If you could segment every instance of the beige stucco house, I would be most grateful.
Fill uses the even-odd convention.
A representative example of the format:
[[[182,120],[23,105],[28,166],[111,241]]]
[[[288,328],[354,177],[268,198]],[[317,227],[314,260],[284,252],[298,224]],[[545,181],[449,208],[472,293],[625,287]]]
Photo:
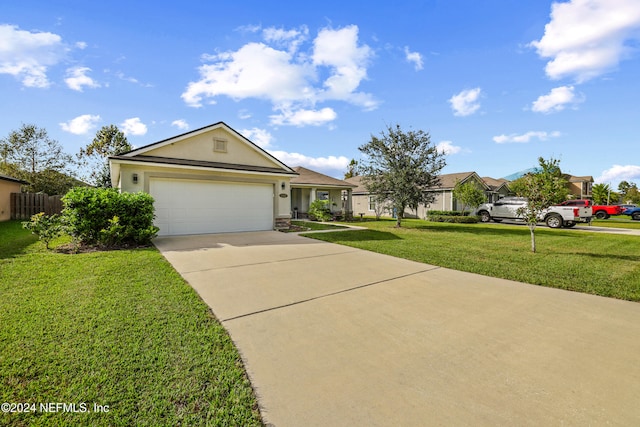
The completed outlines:
[[[173,235],[266,230],[288,226],[291,218],[290,180],[298,174],[289,167],[222,122],[211,125],[141,147],[120,155],[109,157],[112,185],[124,192],[147,192],[155,198],[155,224],[160,228],[159,235]]]
[[[352,207],[351,198],[352,190],[356,185],[299,166],[292,169],[299,174],[290,180],[291,190],[291,206],[293,218],[307,218],[308,209],[315,200],[329,200],[329,208],[334,215],[341,215],[347,217],[351,217],[352,213]]]
[[[12,177],[0,175],[0,221],[6,221],[11,219],[11,193],[20,193],[21,189],[21,185],[29,183]]]
[[[494,201],[509,194],[508,181],[489,178],[481,178],[476,172],[465,172],[461,173],[442,174],[438,185],[424,190],[433,194],[434,198],[433,202],[427,205],[419,205],[417,210],[407,210],[404,217],[411,218],[426,218],[427,212],[431,210],[452,211],[459,209],[458,203],[453,196],[453,189],[457,183],[475,182],[485,193],[488,201]],[[360,175],[352,178],[346,179],[346,181],[357,186],[352,191],[353,214],[356,216],[361,215],[375,215],[377,207],[375,201],[375,197],[369,193],[363,184]],[[383,210],[382,216],[392,216],[393,212],[389,209]]]

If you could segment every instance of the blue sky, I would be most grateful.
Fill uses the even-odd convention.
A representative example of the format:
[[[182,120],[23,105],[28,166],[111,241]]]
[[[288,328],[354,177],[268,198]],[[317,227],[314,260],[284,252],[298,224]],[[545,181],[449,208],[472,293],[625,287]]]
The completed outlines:
[[[640,79],[640,0],[577,0],[558,2],[539,0],[449,0],[381,2],[191,1],[169,2],[120,1],[100,2],[22,0],[0,3],[0,138],[27,122],[42,127],[72,155],[88,144],[100,127],[115,123],[135,146],[141,146],[222,120],[291,166],[301,165],[341,178],[350,159],[360,157],[358,147],[390,125],[398,124],[405,130],[424,130],[447,155],[445,173],[473,171],[496,179],[536,165],[538,157],[559,159],[562,170],[575,175],[589,175],[616,188],[620,179],[640,183]]]

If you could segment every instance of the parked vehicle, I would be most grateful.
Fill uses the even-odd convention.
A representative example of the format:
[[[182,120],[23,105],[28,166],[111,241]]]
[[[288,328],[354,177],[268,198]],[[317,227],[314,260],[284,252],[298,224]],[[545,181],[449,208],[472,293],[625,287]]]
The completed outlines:
[[[608,219],[612,215],[619,215],[623,214],[624,209],[617,205],[592,205],[591,200],[578,199],[576,200],[569,200],[561,203],[560,206],[591,206],[592,211],[592,215],[599,219]]]
[[[640,207],[636,207],[636,208],[624,210],[624,214],[631,216],[631,219],[634,220],[640,220]]]
[[[539,220],[551,228],[572,227],[579,223],[590,223],[592,218],[592,213],[590,207],[564,206],[551,206],[542,212],[539,217]],[[492,221],[499,222],[503,220],[511,220],[522,221],[522,217],[518,212],[519,209],[526,206],[527,199],[520,197],[505,197],[494,203],[486,203],[480,206],[476,209],[476,213],[480,218],[480,222],[487,222]]]
[[[628,210],[632,210],[638,208],[638,205],[634,204],[620,204],[622,205],[618,205],[623,209],[623,214],[626,214],[627,209]]]

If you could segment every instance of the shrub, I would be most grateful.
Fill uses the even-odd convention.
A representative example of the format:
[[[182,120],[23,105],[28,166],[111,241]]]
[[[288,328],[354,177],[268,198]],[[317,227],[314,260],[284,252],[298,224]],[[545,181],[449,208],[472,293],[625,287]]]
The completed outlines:
[[[429,211],[428,212],[428,216],[431,217],[432,215],[443,216],[468,216],[470,212],[462,211],[445,211],[435,210],[431,210]]]
[[[320,200],[318,199],[311,203],[308,213],[310,217],[310,219],[320,221],[329,221],[332,217],[329,207],[329,200]]]
[[[477,216],[463,215],[457,214],[459,215],[446,215],[434,214],[430,212],[428,218],[429,221],[437,222],[458,223],[466,223],[466,224],[479,222],[478,218]]]
[[[71,190],[63,197],[64,207],[63,214],[68,225],[69,234],[80,243],[89,244],[99,244],[108,246],[121,245],[142,245],[149,244],[156,235],[159,229],[153,225],[154,214],[153,205],[153,199],[148,193],[119,193],[116,189],[94,188],[82,188],[78,187]]]
[[[30,230],[33,234],[37,235],[39,239],[45,243],[46,249],[49,249],[49,242],[65,233],[64,227],[59,215],[52,215],[48,216],[43,212],[40,213],[33,215],[28,222],[23,222],[22,226],[26,229]]]

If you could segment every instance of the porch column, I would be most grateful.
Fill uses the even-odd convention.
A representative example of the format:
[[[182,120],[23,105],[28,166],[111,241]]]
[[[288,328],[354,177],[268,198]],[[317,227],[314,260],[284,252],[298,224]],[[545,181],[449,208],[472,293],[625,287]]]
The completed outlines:
[[[345,210],[345,217],[347,217],[347,218],[351,216],[353,211],[352,200],[352,189],[348,187],[347,192],[347,196]]]
[[[309,203],[310,207],[311,205],[316,199],[316,193],[317,189],[315,188],[311,188],[310,190]]]

